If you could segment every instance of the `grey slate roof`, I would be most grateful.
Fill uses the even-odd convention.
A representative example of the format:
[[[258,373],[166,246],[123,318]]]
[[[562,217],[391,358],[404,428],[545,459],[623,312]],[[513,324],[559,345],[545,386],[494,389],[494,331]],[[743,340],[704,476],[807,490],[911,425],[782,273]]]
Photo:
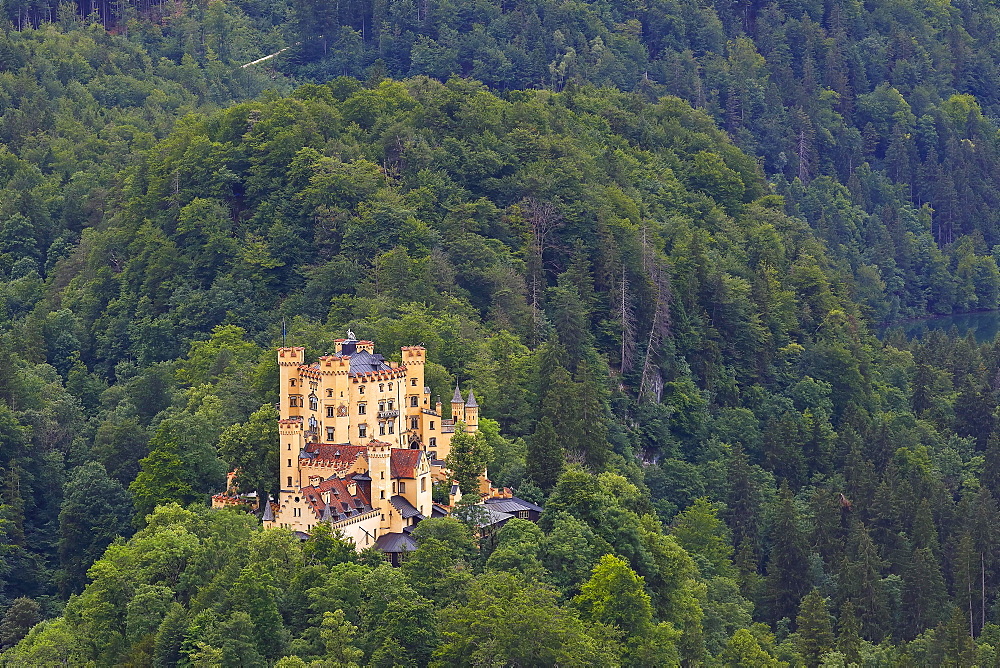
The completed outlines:
[[[479,407],[474,396],[474,392],[471,388],[468,396],[468,400],[466,402],[466,407]]]
[[[526,510],[540,513],[543,512],[543,508],[535,504],[516,497],[506,499],[489,499],[485,501],[486,504],[502,512],[511,513],[515,513]]]
[[[460,391],[459,385],[457,383],[456,386],[455,391],[452,399],[452,403],[464,403],[464,400]]]
[[[272,508],[270,502],[266,502],[264,512],[262,516],[262,521],[274,521],[274,516]]]
[[[391,366],[386,363],[383,355],[370,353],[364,349],[355,353],[350,356],[350,373],[367,373],[380,370],[390,370]]]
[[[416,541],[410,535],[403,533],[387,533],[379,537],[376,541],[375,546],[383,552],[390,553],[399,553],[413,551],[416,549]]]
[[[481,521],[477,521],[477,526],[491,526],[505,521],[514,518],[515,516],[506,512],[502,512],[489,505],[484,505],[483,507],[486,511]]]
[[[399,495],[394,495],[390,497],[390,502],[396,510],[400,512],[401,516],[405,519],[408,519],[412,517],[418,517],[424,520],[424,516],[404,497]]]

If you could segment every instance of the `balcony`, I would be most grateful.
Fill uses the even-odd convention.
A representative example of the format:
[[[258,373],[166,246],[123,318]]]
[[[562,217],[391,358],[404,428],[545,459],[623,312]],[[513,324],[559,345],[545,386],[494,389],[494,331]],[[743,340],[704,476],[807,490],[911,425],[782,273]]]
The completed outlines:
[[[382,411],[379,411],[377,415],[378,419],[391,419],[398,418],[399,414],[399,410],[386,410]]]

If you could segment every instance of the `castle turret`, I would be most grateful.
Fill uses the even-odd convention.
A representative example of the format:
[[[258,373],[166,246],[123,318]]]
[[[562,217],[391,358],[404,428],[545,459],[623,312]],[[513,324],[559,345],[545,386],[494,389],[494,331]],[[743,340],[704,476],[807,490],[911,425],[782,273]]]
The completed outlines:
[[[291,492],[298,489],[302,486],[299,476],[298,459],[304,443],[303,425],[301,419],[281,419],[278,424],[279,432],[279,484],[282,492]]]
[[[280,418],[285,419],[303,414],[304,400],[299,368],[304,362],[304,347],[286,347],[278,349],[279,376],[280,380],[279,399],[279,408]]]
[[[478,426],[479,408],[472,389],[471,388],[469,394],[464,406],[464,421],[468,432],[474,432],[478,430]]]
[[[460,391],[458,384],[456,384],[454,395],[451,401],[451,412],[452,418],[456,423],[464,420],[464,410],[465,402]]]
[[[367,444],[367,452],[369,468],[368,474],[371,479],[371,503],[373,507],[383,509],[385,508],[391,495],[391,447],[389,443],[373,440]]]

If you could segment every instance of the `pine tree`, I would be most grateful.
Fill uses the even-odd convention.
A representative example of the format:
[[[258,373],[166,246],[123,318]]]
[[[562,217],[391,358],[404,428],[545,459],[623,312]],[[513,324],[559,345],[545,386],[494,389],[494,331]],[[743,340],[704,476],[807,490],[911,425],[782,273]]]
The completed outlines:
[[[28,597],[19,597],[13,601],[0,622],[0,650],[11,647],[19,642],[35,624],[41,621],[41,609],[38,603]]]
[[[878,548],[872,540],[866,527],[858,521],[852,527],[851,535],[848,541],[848,550],[839,570],[840,580],[840,593],[845,599],[853,601],[852,610],[856,612],[860,622],[861,633],[867,638],[876,641],[881,639],[886,629],[887,621],[885,593],[881,573],[886,563],[880,556]]]
[[[855,609],[852,601],[848,599],[842,606],[838,622],[838,633],[836,645],[837,650],[843,654],[848,663],[861,663],[860,651],[862,639],[860,635],[861,625],[855,613]]]
[[[546,493],[554,487],[565,464],[563,450],[550,418],[544,416],[538,423],[535,432],[528,441],[526,465],[527,476],[537,484]]]
[[[785,486],[781,491],[775,520],[770,532],[772,545],[768,560],[765,587],[771,610],[771,619],[775,622],[783,618],[794,619],[796,615],[799,604],[809,587],[807,543],[799,525],[799,519],[790,490]]]
[[[799,615],[796,620],[797,628],[797,634],[796,647],[809,667],[814,668],[820,664],[821,656],[834,647],[834,637],[830,614],[825,599],[818,589],[814,589],[802,599]]]

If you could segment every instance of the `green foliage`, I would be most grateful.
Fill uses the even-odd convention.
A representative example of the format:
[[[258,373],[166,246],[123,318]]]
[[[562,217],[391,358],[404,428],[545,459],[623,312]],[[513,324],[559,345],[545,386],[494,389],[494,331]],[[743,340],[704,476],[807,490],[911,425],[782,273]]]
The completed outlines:
[[[447,466],[463,495],[467,495],[474,499],[478,498],[479,490],[479,480],[486,470],[487,465],[493,456],[492,448],[485,435],[477,432],[466,432],[464,423],[460,421],[456,423],[455,433],[451,442],[451,450],[446,461]]]
[[[991,660],[989,637],[972,647],[965,629],[984,636],[998,599],[995,501],[1000,488],[996,346],[945,334],[875,341],[869,325],[902,317],[997,307],[999,296],[997,186],[996,7],[975,0],[956,8],[896,4],[552,3],[271,3],[67,5],[7,3],[8,29],[0,39],[0,542],[0,604],[21,610],[30,596],[51,617],[71,591],[64,618],[46,621],[3,657],[5,664],[252,665],[282,661],[394,664],[438,662],[816,665],[830,646],[827,604],[838,613],[837,650],[826,663],[960,665]],[[541,531],[514,520],[477,550],[466,526],[453,520],[423,520],[420,548],[396,576],[322,530],[301,546],[281,531],[262,538],[246,517],[179,510],[221,490],[227,465],[262,502],[274,485],[275,346],[284,338],[321,355],[347,325],[388,351],[417,342],[428,348],[427,384],[446,399],[456,380],[475,386],[484,413],[478,437],[457,437],[452,466],[466,492],[486,466],[494,483],[547,503]],[[598,613],[594,570],[612,560],[633,601],[648,599],[652,617],[638,626]],[[502,612],[507,600],[548,612],[507,630]],[[263,87],[286,87],[280,71],[316,82],[284,97]],[[125,543],[126,487],[143,531]],[[471,630],[473,621],[500,640],[489,648]],[[288,46],[279,57],[245,68],[240,65]],[[753,621],[771,621],[781,643]]]

